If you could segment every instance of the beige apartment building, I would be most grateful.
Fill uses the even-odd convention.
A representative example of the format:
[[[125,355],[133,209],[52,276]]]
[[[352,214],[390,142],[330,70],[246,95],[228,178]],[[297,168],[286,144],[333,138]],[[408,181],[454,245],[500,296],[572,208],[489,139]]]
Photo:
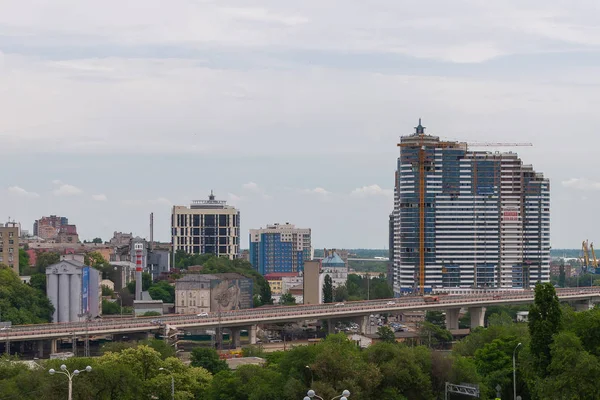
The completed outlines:
[[[225,256],[231,259],[238,257],[240,250],[240,212],[235,207],[227,205],[226,201],[216,200],[212,191],[208,200],[194,200],[189,207],[185,206],[174,206],[172,212],[172,242],[175,250],[182,250],[190,254],[213,254],[219,257]]]
[[[19,229],[17,226],[8,226],[10,227],[0,226],[0,264],[4,264],[12,268],[15,273],[19,276],[19,235],[18,237]]]

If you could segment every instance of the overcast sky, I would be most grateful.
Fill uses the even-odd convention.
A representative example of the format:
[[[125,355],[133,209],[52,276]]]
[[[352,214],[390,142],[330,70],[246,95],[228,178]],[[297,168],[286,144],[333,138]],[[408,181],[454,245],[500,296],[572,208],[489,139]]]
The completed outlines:
[[[211,189],[242,211],[242,247],[247,247],[247,230],[280,221],[312,228],[314,247],[387,248],[388,216],[393,206],[393,188],[398,136],[411,133],[420,116],[429,133],[456,140],[500,142],[532,142],[535,146],[511,149],[551,179],[552,247],[578,248],[583,239],[598,240],[600,185],[597,125],[600,121],[600,3],[596,1],[518,0],[487,1],[321,0],[255,0],[251,1],[205,0],[0,0],[0,146],[3,158],[0,186],[0,219],[13,218],[31,230],[34,219],[51,214],[65,215],[77,226],[82,240],[100,236],[106,241],[116,229],[148,237],[148,213],[155,212],[155,239],[169,241],[170,207],[206,197]]]

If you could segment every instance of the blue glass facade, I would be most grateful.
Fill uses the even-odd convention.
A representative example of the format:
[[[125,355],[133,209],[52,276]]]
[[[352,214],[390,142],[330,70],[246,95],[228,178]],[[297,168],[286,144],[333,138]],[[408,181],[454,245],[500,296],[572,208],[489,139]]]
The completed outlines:
[[[258,241],[250,239],[250,246],[249,250],[250,256],[250,261],[255,269],[262,275],[273,273],[289,273],[302,271],[305,257],[303,251],[295,250],[292,241],[282,240],[282,233],[261,233]]]
[[[468,151],[466,144],[457,142],[441,142],[438,137],[420,134],[402,137],[395,184],[395,206],[393,216],[394,255],[393,284],[396,295],[420,290],[421,257],[420,252],[422,247],[424,262],[424,292],[455,289],[508,288],[531,287],[536,281],[549,281],[549,181],[521,161],[515,153],[493,153]],[[421,245],[421,215],[423,219],[423,244]]]

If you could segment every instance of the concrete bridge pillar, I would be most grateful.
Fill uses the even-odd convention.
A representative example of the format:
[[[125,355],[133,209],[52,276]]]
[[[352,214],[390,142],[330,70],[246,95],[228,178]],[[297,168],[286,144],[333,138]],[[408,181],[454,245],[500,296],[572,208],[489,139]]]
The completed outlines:
[[[460,308],[455,308],[451,309],[447,309],[445,317],[446,319],[446,329],[450,331],[453,330],[457,330],[459,327],[459,320]]]
[[[335,320],[331,319],[328,319],[327,322],[328,335],[331,335],[335,333]]]
[[[576,311],[587,311],[593,308],[593,305],[590,299],[583,299],[585,300],[578,301],[574,303],[574,307]]]
[[[233,345],[234,348],[239,348],[241,343],[241,336],[240,338],[241,329],[239,328],[231,328],[231,341]]]
[[[54,354],[58,352],[58,339],[51,339],[50,342],[50,354]]]
[[[477,327],[483,327],[484,325],[484,320],[486,308],[484,307],[472,307],[468,309],[471,317],[471,329],[473,329]]]
[[[44,340],[38,340],[37,343],[37,357],[41,359],[43,358],[44,354]]]
[[[360,318],[358,322],[360,330],[360,333],[364,335],[368,333],[367,332],[369,327],[370,319],[369,321],[369,316],[364,316]]]
[[[251,345],[255,345],[257,342],[257,325],[251,325],[248,329],[247,328],[249,340]]]

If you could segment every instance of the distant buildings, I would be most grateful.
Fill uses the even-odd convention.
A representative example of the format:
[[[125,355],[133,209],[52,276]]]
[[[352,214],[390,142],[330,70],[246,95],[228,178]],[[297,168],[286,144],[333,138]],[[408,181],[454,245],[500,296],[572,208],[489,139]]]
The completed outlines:
[[[54,215],[47,217],[43,217],[35,221],[33,227],[33,235],[45,240],[51,241],[55,241],[59,243],[78,243],[79,239],[75,225],[69,225],[67,217],[61,217]]]
[[[99,271],[93,268],[86,266],[82,263],[74,260],[63,260],[59,263],[46,267],[46,278],[47,293],[48,297],[55,308],[53,316],[52,322],[72,322],[85,320],[86,314],[93,318],[101,315],[101,276]]]
[[[323,274],[328,275],[332,278],[332,282],[334,287],[345,285],[347,280],[348,274],[348,266],[338,254],[335,249],[330,250],[324,249],[324,257],[321,262],[321,270]]]
[[[253,280],[238,274],[232,273],[224,274],[186,274],[175,282],[175,309],[177,314],[189,314],[205,312],[214,312],[227,311],[252,308],[253,304]]]
[[[152,251],[150,244],[147,240],[137,236],[135,237],[130,233],[114,232],[114,236],[109,241],[109,246],[112,246],[111,254],[106,258],[111,262],[119,262],[136,261],[135,243],[140,243],[143,245],[142,258],[142,264],[146,270],[152,275],[153,279],[157,279],[161,274],[170,271],[171,265],[171,253],[169,249],[157,244]]]
[[[311,234],[311,230],[297,228],[291,224],[287,223],[282,225],[279,224],[269,225],[265,228],[255,229],[250,229],[250,261],[255,269],[263,275],[280,272],[301,272],[305,262],[312,259]]]
[[[515,153],[470,151],[466,142],[442,142],[438,137],[425,134],[425,128],[419,123],[414,134],[401,138],[395,185],[395,203],[393,216],[394,262],[393,288],[396,295],[419,291],[455,291],[476,288],[530,288],[538,281],[549,282],[550,219],[549,202],[549,181],[529,165],[524,164]]]
[[[172,240],[175,251],[182,250],[190,254],[213,254],[219,257],[225,256],[232,260],[240,254],[240,212],[236,208],[227,205],[226,201],[216,200],[212,192],[207,200],[194,200],[190,206],[174,206],[172,212]]]
[[[569,264],[565,264],[564,267],[565,274],[565,278],[568,278],[573,277],[577,275],[577,269]],[[561,266],[559,262],[551,262],[550,267],[550,275],[553,276],[559,276],[560,274],[560,270]]]
[[[0,264],[4,264],[8,266],[19,276],[19,228],[16,226],[11,226],[0,226]]]

